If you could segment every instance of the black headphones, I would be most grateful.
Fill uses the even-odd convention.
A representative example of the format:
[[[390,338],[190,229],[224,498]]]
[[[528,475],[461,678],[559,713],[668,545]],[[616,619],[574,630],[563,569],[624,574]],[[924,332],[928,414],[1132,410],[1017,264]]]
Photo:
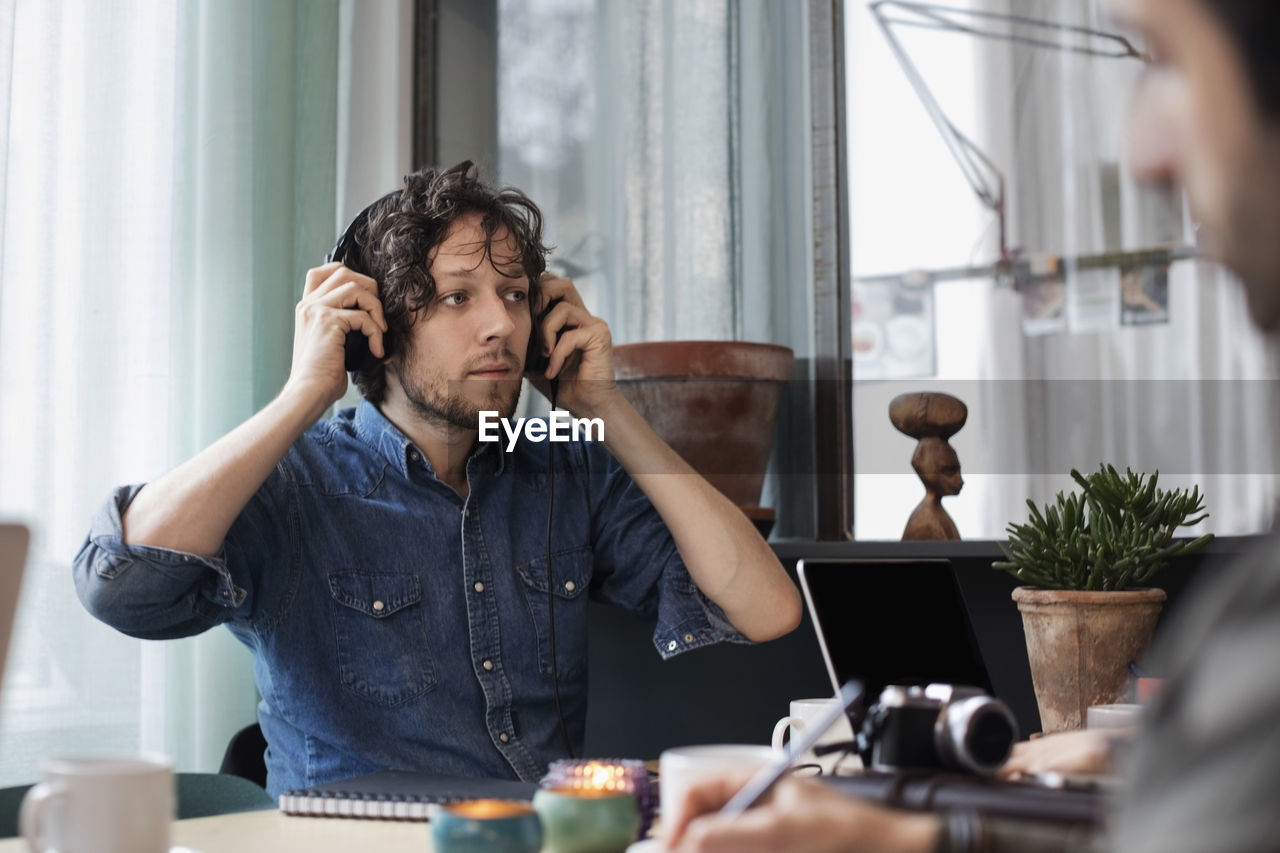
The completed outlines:
[[[398,190],[387,194],[362,209],[350,222],[339,236],[334,246],[326,256],[325,263],[337,261],[347,266],[355,272],[368,275],[367,270],[361,268],[363,264],[353,265],[352,261],[358,256],[358,251],[363,238],[367,237],[367,229],[369,216],[374,207],[399,194]],[[379,360],[371,354],[366,335],[358,329],[352,329],[347,332],[346,338],[344,367],[347,372],[357,372],[374,366]]]

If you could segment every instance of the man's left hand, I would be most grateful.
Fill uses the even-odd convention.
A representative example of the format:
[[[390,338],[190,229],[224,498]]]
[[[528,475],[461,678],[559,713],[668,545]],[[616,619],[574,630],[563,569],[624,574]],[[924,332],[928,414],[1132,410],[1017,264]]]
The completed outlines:
[[[544,377],[531,373],[529,379],[545,396],[550,397],[549,379],[560,379],[556,403],[578,416],[596,416],[618,395],[612,358],[612,338],[607,324],[587,310],[572,280],[546,272],[540,280],[542,295],[534,317],[540,317],[547,305],[553,305],[533,330],[544,353],[549,357]]]

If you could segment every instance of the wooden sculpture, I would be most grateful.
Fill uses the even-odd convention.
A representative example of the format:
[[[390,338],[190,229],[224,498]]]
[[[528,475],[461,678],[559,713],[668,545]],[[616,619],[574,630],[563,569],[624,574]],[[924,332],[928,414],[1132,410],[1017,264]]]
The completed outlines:
[[[900,395],[892,400],[889,409],[890,420],[898,430],[919,440],[912,458],[912,466],[925,486],[926,494],[909,518],[902,536],[903,540],[960,540],[957,528],[941,503],[942,497],[959,494],[963,486],[959,459],[947,440],[963,427],[967,418],[967,406],[957,398],[941,392],[918,392]]]

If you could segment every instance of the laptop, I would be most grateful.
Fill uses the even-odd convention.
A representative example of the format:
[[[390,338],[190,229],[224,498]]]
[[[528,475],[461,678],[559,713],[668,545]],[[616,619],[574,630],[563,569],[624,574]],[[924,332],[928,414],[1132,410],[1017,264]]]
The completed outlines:
[[[29,542],[29,531],[25,526],[14,524],[0,524],[0,684],[3,683],[4,667],[15,617],[21,579],[26,560]]]
[[[953,568],[948,560],[805,559],[798,561],[797,570],[807,608],[815,628],[825,665],[834,690],[852,678],[865,684],[865,701],[872,704],[887,685],[960,684],[993,691]]]

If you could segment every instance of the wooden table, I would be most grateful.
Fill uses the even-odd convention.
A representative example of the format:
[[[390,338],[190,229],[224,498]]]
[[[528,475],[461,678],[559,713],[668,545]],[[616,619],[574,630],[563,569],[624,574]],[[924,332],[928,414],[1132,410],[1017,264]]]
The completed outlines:
[[[432,849],[430,824],[423,822],[407,822],[287,816],[273,809],[177,821],[173,825],[172,844],[189,848],[195,853],[347,853],[363,850],[375,850],[379,853],[430,853]],[[0,839],[0,853],[27,853],[28,848],[23,838]]]

